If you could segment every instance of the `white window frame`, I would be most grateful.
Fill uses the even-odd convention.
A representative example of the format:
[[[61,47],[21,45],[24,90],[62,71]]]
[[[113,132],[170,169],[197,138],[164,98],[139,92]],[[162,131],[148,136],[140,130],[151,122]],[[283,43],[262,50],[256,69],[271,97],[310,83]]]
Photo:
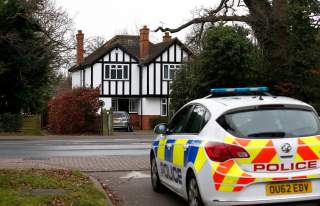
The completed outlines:
[[[171,75],[171,70],[175,70],[173,71],[175,72],[181,68],[181,64],[164,64],[162,70],[163,68],[163,80],[167,80],[172,81],[173,79],[173,77]],[[166,75],[165,68],[168,67],[168,70],[167,77],[165,77]]]
[[[112,99],[111,106],[113,111],[118,111],[119,106],[118,99]],[[113,102],[117,102],[115,103],[116,107],[115,109],[113,106]]]
[[[134,114],[138,113],[139,106],[138,105],[138,100],[136,99],[129,99],[129,112],[130,114]],[[134,109],[133,104],[137,104],[136,107],[136,112]]]
[[[168,102],[166,98],[161,98],[160,102],[161,108],[161,116],[167,116],[168,114]],[[164,113],[163,107],[164,105],[166,109],[164,114],[163,111]]]
[[[122,81],[125,80],[129,80],[129,68],[130,70],[129,64],[106,64],[104,67],[104,79],[107,80],[118,80]],[[116,74],[116,78],[112,78],[111,75],[113,70],[115,70]],[[127,78],[124,78],[124,76],[125,66],[127,69]],[[118,78],[118,69],[119,71],[120,69],[122,78]],[[108,74],[108,70],[109,68],[109,72]]]

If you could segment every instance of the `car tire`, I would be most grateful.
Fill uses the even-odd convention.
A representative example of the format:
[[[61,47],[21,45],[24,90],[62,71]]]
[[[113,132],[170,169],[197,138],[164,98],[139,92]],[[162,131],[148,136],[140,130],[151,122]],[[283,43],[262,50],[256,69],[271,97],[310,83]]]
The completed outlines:
[[[203,204],[201,196],[197,182],[197,181],[194,174],[190,174],[187,183],[188,201],[188,205],[191,206],[202,206],[205,204]]]
[[[158,171],[155,157],[153,155],[151,158],[150,164],[151,162],[151,182],[153,190],[153,191],[158,192],[158,193],[163,192],[164,188],[164,187],[160,180]]]

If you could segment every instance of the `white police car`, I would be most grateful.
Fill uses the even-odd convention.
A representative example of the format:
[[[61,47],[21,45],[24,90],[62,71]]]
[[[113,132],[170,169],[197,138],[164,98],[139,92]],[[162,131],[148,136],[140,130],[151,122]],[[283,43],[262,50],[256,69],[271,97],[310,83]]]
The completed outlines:
[[[187,104],[177,112],[169,124],[160,124],[154,129],[157,136],[153,143],[150,155],[151,165],[151,178],[153,189],[158,192],[165,186],[186,199],[190,205],[244,205],[270,203],[293,202],[320,199],[320,126],[317,113],[312,106],[292,98],[262,95],[247,96],[243,93],[256,92],[267,92],[268,88],[263,87],[259,88],[211,89],[213,94],[239,93],[237,96],[221,97],[214,98],[210,97],[193,101]]]

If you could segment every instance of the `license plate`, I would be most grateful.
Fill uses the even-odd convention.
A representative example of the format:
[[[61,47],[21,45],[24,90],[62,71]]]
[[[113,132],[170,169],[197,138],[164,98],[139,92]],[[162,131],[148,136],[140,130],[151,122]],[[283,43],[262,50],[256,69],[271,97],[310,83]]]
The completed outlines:
[[[312,183],[310,182],[289,182],[285,183],[278,183],[270,184],[266,185],[266,192],[267,196],[279,195],[298,194],[308,193],[312,193]]]

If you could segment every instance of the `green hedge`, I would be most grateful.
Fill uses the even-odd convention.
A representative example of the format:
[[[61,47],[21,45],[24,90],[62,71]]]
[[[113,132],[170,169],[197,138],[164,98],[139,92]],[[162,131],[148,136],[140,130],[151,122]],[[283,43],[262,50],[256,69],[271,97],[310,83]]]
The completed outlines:
[[[168,118],[166,117],[153,117],[155,118],[151,118],[150,121],[150,125],[152,129],[156,128],[154,127],[161,123],[166,123],[168,122]]]
[[[0,132],[19,132],[22,126],[22,117],[20,114],[16,114],[4,113],[5,114],[0,114]]]

